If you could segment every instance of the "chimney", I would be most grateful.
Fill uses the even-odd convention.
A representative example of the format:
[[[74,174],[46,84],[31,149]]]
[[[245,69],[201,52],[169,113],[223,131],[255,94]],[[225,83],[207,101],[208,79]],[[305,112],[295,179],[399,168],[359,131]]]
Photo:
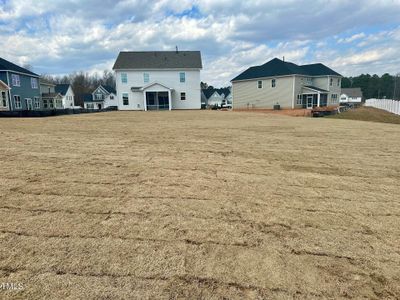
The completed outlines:
[[[285,63],[285,56],[283,56],[283,60]]]
[[[178,53],[178,46],[176,46],[176,53]]]

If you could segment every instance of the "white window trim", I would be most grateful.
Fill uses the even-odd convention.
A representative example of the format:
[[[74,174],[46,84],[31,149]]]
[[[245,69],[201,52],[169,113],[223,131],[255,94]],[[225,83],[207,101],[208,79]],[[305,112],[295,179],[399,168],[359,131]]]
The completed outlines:
[[[21,97],[19,95],[15,95],[13,96],[14,104],[15,109],[22,109],[22,104]],[[19,103],[18,107],[17,105],[16,96],[17,98],[18,97]]]
[[[181,92],[180,95],[180,100],[182,101],[186,101],[187,100],[186,96],[186,92]],[[182,99],[183,98],[185,99]]]
[[[127,93],[122,93],[122,102],[123,106],[128,106],[129,104],[129,94]],[[126,105],[124,102],[124,96],[126,96],[128,102],[127,103]]]
[[[40,109],[40,98],[38,97],[34,97],[34,108],[36,109]]]
[[[38,82],[37,78],[35,78],[31,77],[31,88],[34,89],[38,89]]]
[[[20,79],[20,75],[18,74],[11,74],[12,84],[13,86],[20,87],[21,85]],[[14,83],[14,78],[16,79]]]
[[[262,89],[263,87],[263,81],[262,80],[258,80],[257,83],[257,87],[258,89]],[[261,82],[261,86],[260,84]]]
[[[145,83],[149,83],[150,81],[150,74],[146,72],[144,72],[143,75],[143,82]]]
[[[185,83],[186,81],[186,72],[180,72],[179,75],[179,79],[180,83]],[[183,77],[181,76],[183,73]]]
[[[123,84],[127,84],[128,82],[128,74],[126,73],[121,73],[121,83]],[[124,81],[125,80],[127,81]]]
[[[271,88],[275,88],[276,86],[276,79],[274,78],[275,79],[271,79]]]

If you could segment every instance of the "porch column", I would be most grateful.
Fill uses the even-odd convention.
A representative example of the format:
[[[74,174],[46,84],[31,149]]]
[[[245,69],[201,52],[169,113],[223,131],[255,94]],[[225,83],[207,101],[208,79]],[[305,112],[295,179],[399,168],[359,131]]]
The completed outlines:
[[[318,92],[317,101],[317,107],[320,107],[320,92]]]
[[[144,111],[147,111],[147,106],[146,95],[146,91],[143,91],[143,95],[144,107]]]
[[[171,97],[171,90],[168,90],[168,96],[169,106],[169,110],[173,109],[172,108],[171,102],[172,104]]]

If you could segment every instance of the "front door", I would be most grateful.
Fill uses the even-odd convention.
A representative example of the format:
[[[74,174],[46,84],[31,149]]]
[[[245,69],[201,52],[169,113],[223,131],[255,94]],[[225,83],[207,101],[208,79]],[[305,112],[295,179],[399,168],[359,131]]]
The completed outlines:
[[[26,99],[24,100],[26,100],[26,104],[27,110],[33,110],[33,108],[32,99],[28,98]]]
[[[307,103],[306,101],[307,105],[307,109],[312,109],[313,107],[313,95],[307,95],[307,99],[306,97]]]

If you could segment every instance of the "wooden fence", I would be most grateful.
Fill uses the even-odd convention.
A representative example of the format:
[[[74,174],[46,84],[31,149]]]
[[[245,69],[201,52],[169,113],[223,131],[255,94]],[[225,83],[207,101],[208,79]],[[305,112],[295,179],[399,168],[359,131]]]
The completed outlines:
[[[384,110],[395,114],[400,115],[400,100],[382,99],[378,99],[372,98],[374,99],[367,99],[365,102],[365,106],[373,107],[376,108]]]

